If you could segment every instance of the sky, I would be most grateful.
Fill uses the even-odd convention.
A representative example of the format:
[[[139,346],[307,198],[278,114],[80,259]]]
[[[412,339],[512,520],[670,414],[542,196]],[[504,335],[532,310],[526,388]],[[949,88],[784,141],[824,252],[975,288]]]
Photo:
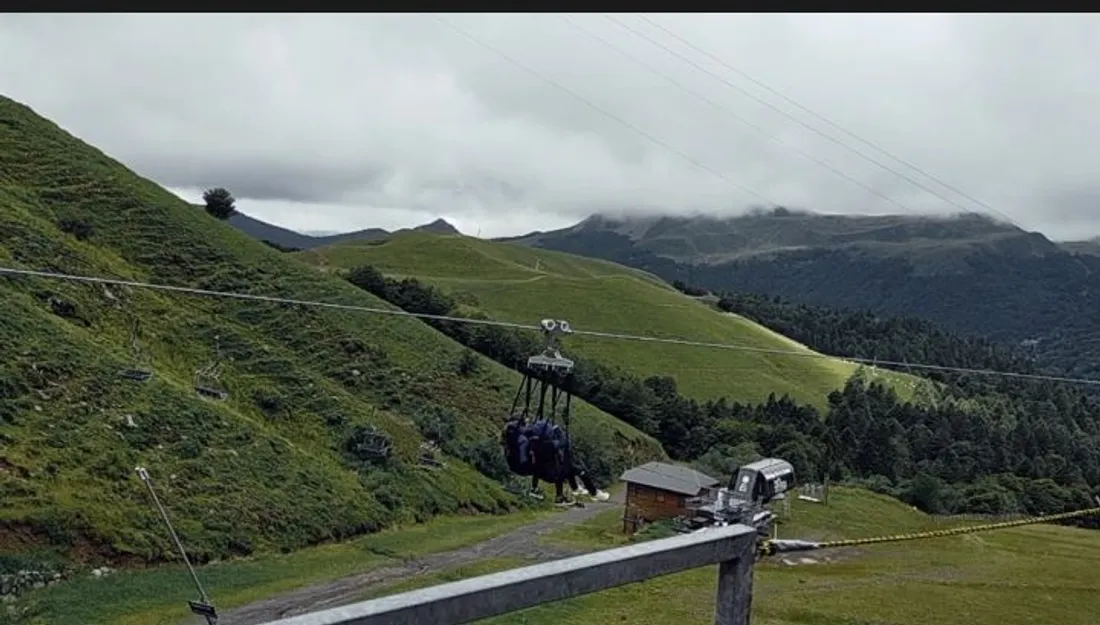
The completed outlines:
[[[24,103],[143,175],[196,202],[205,188],[224,186],[235,195],[240,212],[298,231],[345,231],[369,227],[401,228],[444,217],[467,235],[502,236],[568,226],[593,213],[733,215],[755,206],[781,205],[831,214],[990,212],[1057,239],[1100,236],[1100,17],[1068,14],[730,14],[545,14],[109,15],[0,15],[0,93]],[[916,166],[933,180],[886,155]],[[938,185],[939,180],[979,202]]]

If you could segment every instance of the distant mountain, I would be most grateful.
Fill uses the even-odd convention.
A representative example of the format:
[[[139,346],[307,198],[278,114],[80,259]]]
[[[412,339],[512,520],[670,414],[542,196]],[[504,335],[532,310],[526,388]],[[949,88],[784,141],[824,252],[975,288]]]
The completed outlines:
[[[1061,248],[1071,253],[1078,254],[1084,254],[1096,256],[1100,256],[1100,237],[1095,237],[1090,239],[1081,241],[1070,241],[1058,243]]]
[[[276,226],[238,212],[227,221],[230,225],[256,239],[270,243],[279,248],[294,250],[311,249],[344,242],[378,239],[395,233],[379,228],[374,228],[345,233],[332,234],[321,236],[302,233]],[[438,219],[430,223],[413,228],[411,230],[445,234],[456,234],[460,232],[444,219]],[[410,229],[402,229],[394,232],[402,232]]]
[[[995,241],[1027,240],[1029,234],[1016,227],[981,216],[963,215],[950,217],[874,216],[825,215],[780,208],[770,212],[761,211],[725,219],[704,216],[686,217],[656,217],[617,219],[595,215],[570,228],[515,237],[506,240],[542,247],[568,246],[606,250],[609,243],[617,253],[647,253],[679,263],[718,264],[749,257],[818,248],[858,247],[886,255],[949,242],[957,246],[985,245]],[[1038,251],[1048,246],[1040,244]]]
[[[921,217],[901,216],[835,216],[779,209],[725,219],[706,217],[660,217],[615,219],[597,215],[569,228],[507,239],[516,243],[607,259],[654,273],[664,278],[712,290],[762,294],[810,304],[869,311],[877,314],[924,317],[961,333],[1029,347],[1041,363],[1080,374],[1100,374],[1100,242],[1057,244],[1042,235],[982,216]]]

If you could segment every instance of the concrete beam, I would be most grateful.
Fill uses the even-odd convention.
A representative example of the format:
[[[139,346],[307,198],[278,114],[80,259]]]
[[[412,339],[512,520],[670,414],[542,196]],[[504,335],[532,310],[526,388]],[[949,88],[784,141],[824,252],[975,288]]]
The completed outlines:
[[[731,525],[535,565],[435,586],[275,621],[266,625],[458,625],[704,566],[720,564],[716,625],[748,625],[752,587],[752,575],[757,539],[756,529],[743,525]]]

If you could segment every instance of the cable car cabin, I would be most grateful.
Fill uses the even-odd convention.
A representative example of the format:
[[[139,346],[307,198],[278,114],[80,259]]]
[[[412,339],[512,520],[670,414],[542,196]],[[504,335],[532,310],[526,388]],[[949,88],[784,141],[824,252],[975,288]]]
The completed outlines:
[[[787,461],[775,458],[768,458],[745,465],[739,469],[729,487],[729,495],[732,500],[745,503],[766,504],[779,495],[786,492],[794,484],[795,478],[793,466]]]

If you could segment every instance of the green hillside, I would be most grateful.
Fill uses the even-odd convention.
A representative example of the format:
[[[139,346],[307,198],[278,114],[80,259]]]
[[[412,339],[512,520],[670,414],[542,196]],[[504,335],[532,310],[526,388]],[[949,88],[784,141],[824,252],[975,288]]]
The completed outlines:
[[[456,235],[442,236],[410,232],[381,241],[347,243],[299,253],[304,258],[324,268],[340,270],[367,263],[390,275],[414,277],[437,286],[496,319],[521,322],[544,317],[568,319],[576,328],[742,345],[754,349],[810,351],[805,347],[742,317],[721,313],[706,302],[683,295],[653,275],[606,261]],[[638,375],[664,374],[674,377],[682,391],[701,400],[726,396],[732,400],[760,402],[771,393],[822,406],[828,393],[843,386],[858,366],[841,360],[580,337],[568,339],[580,355],[616,365]],[[904,397],[912,394],[914,378],[889,373],[891,382]]]
[[[455,366],[464,349],[418,320],[326,309],[178,295],[142,289],[0,275],[0,555],[51,547],[80,560],[126,563],[164,558],[169,543],[132,469],[147,466],[186,543],[199,561],[262,550],[286,550],[444,513],[509,510],[515,502],[489,474],[501,477],[496,428],[520,378],[514,373],[483,358],[475,371]],[[200,211],[15,102],[0,97],[0,265],[376,307],[390,306],[337,278],[327,278],[294,257],[280,253]],[[652,439],[581,403],[575,420],[579,435],[605,443],[618,467],[630,462],[625,450],[644,458],[663,453]],[[140,320],[142,344],[152,356],[156,375],[145,384],[121,379],[117,372],[130,364],[130,327]],[[424,432],[454,427],[446,469],[429,470],[416,462]],[[192,389],[194,371],[211,363],[218,353],[225,359],[221,379],[231,395],[226,402],[200,398]],[[373,431],[392,441],[391,455],[368,454]]]
[[[1093,572],[1100,563],[1100,532],[1044,525],[917,541],[811,553],[769,559],[757,565],[754,581],[753,624],[765,625],[919,625],[963,622],[974,625],[1035,625],[1055,622],[1067,625],[1095,624],[1099,584]],[[651,625],[678,623],[689,625],[713,623],[716,567],[709,567],[482,621],[483,625],[579,625],[597,622]],[[793,500],[791,518],[781,525],[780,537],[822,539],[869,537],[950,527],[961,524],[935,520],[895,500],[858,489],[835,488],[828,507]],[[602,549],[622,545],[620,511],[607,511],[583,526],[565,529],[545,540]],[[383,595],[517,566],[514,562],[486,560],[482,566],[472,565],[387,588]],[[800,563],[800,558],[813,558],[814,563]]]
[[[592,217],[568,228],[509,238],[510,242],[609,260],[716,292],[752,293],[809,305],[869,312],[879,316],[923,318],[954,333],[1021,347],[1047,373],[1080,377],[1100,376],[1100,341],[1094,312],[1100,305],[1100,256],[1096,240],[1056,243],[1037,232],[1029,232],[981,214],[946,216],[879,215],[875,216],[825,215],[778,208],[724,219],[704,216],[680,217]]]
[[[974,625],[1030,625],[1050,622],[1091,625],[1095,617],[1095,594],[1100,588],[1092,572],[1100,563],[1100,532],[1065,527],[1038,525],[968,535],[778,556],[757,564],[754,581],[754,622],[768,625],[849,624],[919,625],[958,622],[958,614]],[[316,583],[406,563],[426,554],[461,551],[509,530],[555,514],[501,516],[494,524],[449,520],[372,536],[368,539],[307,549],[285,556],[272,556],[205,567],[199,572],[224,611]],[[154,573],[124,571],[106,580],[88,578],[38,591],[16,605],[32,614],[30,625],[88,625],[102,623],[141,625],[182,623],[188,591],[185,572],[177,567],[166,567]],[[709,567],[485,621],[483,625],[570,625],[597,622],[706,624],[712,622],[716,568]],[[790,516],[781,521],[779,537],[825,540],[879,536],[971,525],[982,521],[931,517],[889,497],[850,487],[833,487],[829,507],[793,499]],[[413,567],[397,578],[361,587],[361,600],[530,564],[532,560],[489,549],[460,565]],[[578,525],[566,523],[536,539],[547,547],[586,550],[608,549],[631,542],[621,534],[621,509],[613,507]]]

